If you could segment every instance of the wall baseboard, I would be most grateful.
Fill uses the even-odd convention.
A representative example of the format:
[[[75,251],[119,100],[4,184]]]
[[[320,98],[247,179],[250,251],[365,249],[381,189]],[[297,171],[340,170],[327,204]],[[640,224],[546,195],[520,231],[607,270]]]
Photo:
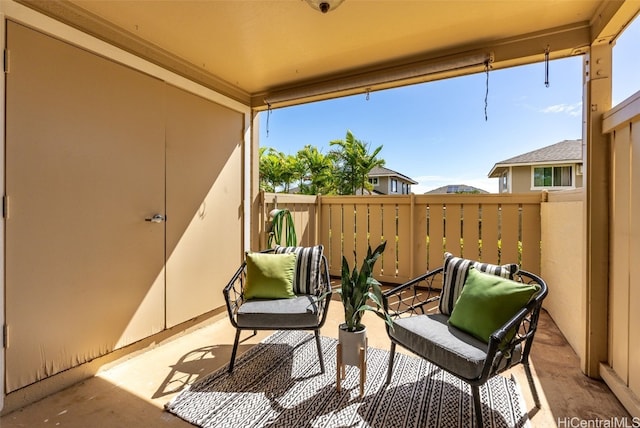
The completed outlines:
[[[630,389],[610,366],[600,362],[600,375],[607,385],[633,418],[640,419],[640,400],[634,392]]]
[[[0,414],[5,415],[67,388],[94,376],[101,371],[108,369],[140,354],[222,319],[227,317],[226,308],[221,307],[134,343],[82,364],[41,380],[12,392],[4,397],[4,406]]]

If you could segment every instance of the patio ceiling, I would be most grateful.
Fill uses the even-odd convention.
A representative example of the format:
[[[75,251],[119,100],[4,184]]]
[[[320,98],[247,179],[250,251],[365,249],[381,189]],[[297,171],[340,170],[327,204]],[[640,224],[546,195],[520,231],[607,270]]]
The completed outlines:
[[[584,53],[591,43],[608,43],[618,35],[640,8],[637,1],[583,0],[482,1],[478,0],[439,1],[365,0],[348,0],[326,15],[314,10],[301,0],[198,0],[142,0],[126,1],[72,0],[55,2],[47,0],[17,0],[22,3],[161,65],[258,109],[266,108],[265,100],[275,106],[292,104],[415,83],[484,70],[484,65],[425,75],[418,70],[429,69],[433,61],[458,59],[469,53],[493,54],[493,69],[543,60],[545,48],[549,46],[551,59]]]

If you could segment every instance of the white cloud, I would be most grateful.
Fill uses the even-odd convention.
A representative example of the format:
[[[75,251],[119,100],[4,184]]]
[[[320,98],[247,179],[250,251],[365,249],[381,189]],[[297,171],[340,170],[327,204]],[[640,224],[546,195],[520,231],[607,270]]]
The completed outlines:
[[[446,185],[458,185],[462,184],[472,186],[493,193],[498,193],[498,180],[494,178],[478,178],[447,176],[419,176],[417,177],[411,177],[419,183],[411,187],[413,193],[418,194],[422,194],[424,193]]]
[[[558,104],[549,106],[540,110],[541,112],[546,114],[549,113],[553,114],[556,113],[564,113],[570,115],[568,116],[577,117],[582,115],[582,102],[572,104]]]

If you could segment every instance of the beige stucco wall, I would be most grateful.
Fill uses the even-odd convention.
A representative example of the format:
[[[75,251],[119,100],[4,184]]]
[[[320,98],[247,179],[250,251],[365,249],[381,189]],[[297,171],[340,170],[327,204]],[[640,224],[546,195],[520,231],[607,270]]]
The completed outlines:
[[[512,167],[511,188],[511,193],[520,193],[531,192],[531,168],[528,164],[527,166],[517,167]]]
[[[83,104],[83,125],[90,128],[95,138],[84,138],[79,146],[88,149],[65,157],[67,168],[60,168],[56,175],[78,187],[84,186],[92,190],[73,204],[54,199],[49,207],[63,214],[57,217],[64,226],[69,223],[67,214],[78,212],[89,230],[104,230],[105,240],[95,240],[74,222],[73,229],[85,245],[80,257],[66,260],[55,269],[43,269],[43,260],[30,266],[48,280],[28,283],[19,272],[8,279],[7,307],[11,307],[11,354],[7,366],[6,389],[16,391],[6,397],[5,410],[19,407],[95,373],[101,365],[125,354],[155,343],[195,322],[218,313],[223,304],[219,287],[210,284],[223,284],[240,260],[243,252],[243,185],[245,148],[250,133],[242,131],[250,127],[249,108],[138,58],[131,56],[77,31],[42,18],[37,13],[15,6],[6,15],[19,14],[20,21],[36,29],[23,31],[41,38],[52,36],[52,45],[73,53],[82,63],[67,61],[70,68],[97,63],[101,72],[88,73],[103,91],[97,97],[126,92],[128,103],[105,104],[106,113]],[[138,255],[140,240],[130,230],[142,227],[144,236],[152,228],[159,244],[152,242],[155,265],[149,268],[146,258],[139,264],[129,260],[127,265],[137,276],[125,275],[131,282],[105,281],[107,274],[124,272],[123,264],[103,257],[93,257],[96,248],[115,243],[115,256],[125,260],[124,249]],[[32,119],[40,127],[20,126],[34,115],[36,109],[13,102],[7,105],[7,123],[13,124],[11,138],[26,154],[20,161],[31,168],[41,154],[20,144],[28,132],[45,127],[45,122]],[[160,175],[150,178],[145,174],[151,157],[130,127],[114,123],[114,117],[127,114],[131,120],[151,133],[159,149]],[[16,252],[16,245],[26,249],[55,248],[48,257],[68,252],[70,245],[60,245],[60,235],[68,241],[66,229],[59,228],[58,241],[34,234],[31,240],[14,239],[7,252],[16,258],[30,251]],[[72,109],[56,108],[56,133],[43,131],[47,138],[67,144],[77,143],[78,125]],[[135,199],[133,205],[122,199],[143,178],[157,185],[160,202],[154,207]],[[22,93],[15,88],[30,87],[19,53],[24,49],[21,44],[14,52],[15,73],[8,85],[18,102]],[[139,91],[127,90],[114,75],[133,76],[138,90],[143,82],[149,82],[151,97],[137,95]],[[143,218],[161,210],[165,202],[169,220],[166,224],[166,248],[162,224],[152,225]],[[95,187],[97,171],[113,170],[113,175],[126,175],[121,163],[128,165],[126,181],[98,180],[106,189]],[[87,198],[102,203],[109,196],[110,216],[102,217],[105,213],[85,209]],[[23,204],[14,205],[14,221],[23,220],[23,231],[40,222],[27,219],[19,209]],[[122,154],[111,141],[142,152],[142,162]],[[20,187],[11,192],[17,200],[39,201]],[[66,99],[72,106],[78,95],[91,91],[75,91],[71,81]],[[50,91],[40,91],[39,111],[47,109]],[[62,281],[60,271],[64,268],[66,274],[84,279],[80,284]],[[130,213],[125,222],[131,229],[112,231],[124,213]],[[6,161],[9,172],[19,169],[14,151]],[[137,280],[139,273],[152,272],[152,286]],[[45,306],[44,310],[21,303],[35,299]],[[170,264],[171,271],[165,283],[163,260]],[[146,126],[136,115],[153,118],[153,124]],[[11,261],[12,268],[25,265],[24,259]],[[99,150],[110,152],[111,158],[95,156]],[[203,282],[205,270],[217,277]],[[142,99],[152,106],[135,109]],[[37,313],[46,314],[46,328],[41,328],[43,322]],[[24,348],[40,349],[40,353],[24,352]],[[34,364],[25,355],[43,359]],[[7,226],[16,237],[16,224]],[[152,115],[148,112],[152,107],[162,111]],[[56,332],[57,342],[46,338]],[[26,82],[16,87],[18,76]],[[216,245],[221,241],[228,242],[229,247]],[[73,138],[60,138],[69,134],[74,129]],[[152,311],[155,322],[147,322]],[[18,184],[29,184],[30,180],[20,180]],[[82,156],[89,157],[93,163],[85,162]],[[141,193],[152,193],[149,186]],[[166,109],[165,102],[177,110]],[[151,300],[153,311],[147,309]]]
[[[532,176],[531,165],[524,166],[511,167],[512,174],[511,181],[512,185],[511,193],[540,192],[540,190],[532,190]],[[575,174],[574,177],[575,181],[575,188],[583,188],[583,175],[579,175]],[[575,173],[577,164],[572,164]]]
[[[586,326],[584,262],[585,248],[583,214],[584,194],[582,190],[573,190],[549,193],[549,201],[541,204],[541,236],[542,244],[541,273],[549,288],[549,295],[545,301],[544,306],[582,361],[584,360],[586,343]]]
[[[390,192],[390,182],[388,177],[378,177],[378,185],[374,185],[374,191],[376,191],[380,192],[384,194],[389,194]]]
[[[373,190],[386,194],[390,195],[395,194],[399,195],[402,194],[402,189],[403,183],[409,186],[409,192],[404,193],[407,194],[411,193],[410,187],[410,183],[397,177],[386,177],[378,177],[378,185],[374,185]],[[392,185],[391,180],[394,179],[397,181],[397,191],[392,193]]]

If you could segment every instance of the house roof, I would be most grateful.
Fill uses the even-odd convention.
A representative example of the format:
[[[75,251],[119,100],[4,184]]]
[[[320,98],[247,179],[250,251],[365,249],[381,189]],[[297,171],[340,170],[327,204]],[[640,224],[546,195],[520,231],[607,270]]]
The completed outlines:
[[[566,140],[532,151],[501,161],[495,164],[488,175],[491,178],[499,177],[503,173],[506,168],[513,166],[568,163],[583,163],[582,148],[582,139],[575,140]]]
[[[493,70],[544,61],[544,46],[550,46],[551,60],[585,53],[591,44],[611,42],[635,16],[640,8],[638,1],[583,0],[569,1],[547,0],[525,1],[378,1],[346,0],[338,7],[325,14],[313,9],[303,0],[253,1],[222,0],[212,1],[159,0],[139,1],[106,1],[84,0],[52,1],[17,0],[20,4],[43,13],[193,80],[258,110],[373,91],[484,71],[484,60],[491,57]],[[481,53],[484,59],[472,65],[466,60]]]
[[[383,167],[374,167],[370,172],[368,176],[371,177],[398,177],[407,182],[411,184],[418,184],[418,182],[405,175],[391,169]]]
[[[446,185],[424,193],[427,194],[440,194],[463,193],[477,193],[485,194],[490,193],[482,189],[476,188],[476,187],[463,184],[458,184],[454,185]]]

